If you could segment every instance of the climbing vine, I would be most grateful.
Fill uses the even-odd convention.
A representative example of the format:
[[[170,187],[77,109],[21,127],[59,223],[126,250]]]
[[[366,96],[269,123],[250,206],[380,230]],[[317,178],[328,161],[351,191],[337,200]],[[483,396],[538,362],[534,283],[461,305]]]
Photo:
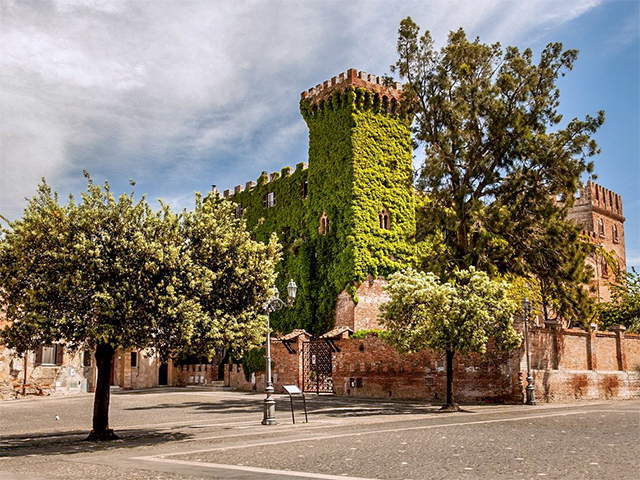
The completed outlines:
[[[299,327],[317,335],[333,327],[337,295],[346,289],[357,303],[356,286],[370,275],[374,277],[384,276],[415,262],[415,202],[412,181],[410,115],[365,89],[348,89],[315,103],[305,98],[299,107],[309,128],[309,168],[299,163],[295,170],[287,167],[275,174],[262,173],[254,187],[235,194],[232,199],[243,207],[249,228],[253,229],[258,240],[267,241],[271,232],[276,232],[283,247],[283,260],[279,267],[278,287],[284,296],[290,277],[299,285],[298,296],[292,308],[283,309],[272,316],[274,330],[286,332]],[[382,211],[388,212],[390,223],[384,228],[380,225],[379,216]],[[325,213],[328,219],[328,231],[320,232],[320,218]],[[275,206],[267,206],[266,195],[273,192]]]

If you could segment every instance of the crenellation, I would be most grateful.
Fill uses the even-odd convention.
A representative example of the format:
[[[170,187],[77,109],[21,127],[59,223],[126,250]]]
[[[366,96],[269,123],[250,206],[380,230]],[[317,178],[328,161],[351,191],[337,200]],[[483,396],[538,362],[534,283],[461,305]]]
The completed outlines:
[[[381,96],[386,95],[396,99],[400,99],[402,87],[400,83],[394,81],[390,86],[385,85],[384,77],[374,75],[355,69],[349,69],[346,71],[334,76],[320,84],[301,93],[301,99],[311,99],[318,104],[326,99],[334,90],[342,91],[348,87],[363,88],[373,91]]]
[[[279,178],[280,176],[279,172],[272,172],[269,177],[269,182],[271,182]]]
[[[245,186],[245,190],[247,191],[251,190],[256,186],[256,182],[254,181],[248,181],[250,182],[246,182]]]
[[[236,185],[234,188],[234,194],[236,194],[242,192],[244,188],[243,187],[242,185]]]
[[[224,189],[223,195],[225,199],[230,197],[230,191],[231,190],[227,189],[225,191]]]

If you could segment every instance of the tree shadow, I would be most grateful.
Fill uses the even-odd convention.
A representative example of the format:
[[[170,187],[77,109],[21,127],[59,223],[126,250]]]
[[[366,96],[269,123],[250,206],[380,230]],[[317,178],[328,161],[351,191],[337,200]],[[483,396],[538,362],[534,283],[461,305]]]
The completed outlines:
[[[120,438],[118,440],[99,442],[91,442],[86,440],[88,430],[77,430],[59,433],[4,435],[0,438],[0,457],[20,457],[32,455],[47,456],[97,452],[128,448],[158,445],[164,443],[187,439],[193,436],[180,432],[169,432],[152,429],[126,429],[116,432]]]

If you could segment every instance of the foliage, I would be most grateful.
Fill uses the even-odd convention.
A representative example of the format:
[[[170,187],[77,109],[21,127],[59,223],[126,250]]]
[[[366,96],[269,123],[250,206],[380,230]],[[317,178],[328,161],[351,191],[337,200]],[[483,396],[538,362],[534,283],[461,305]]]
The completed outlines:
[[[299,285],[299,295],[293,308],[283,309],[272,316],[273,329],[286,332],[299,327],[316,334],[324,333],[333,326],[337,294],[345,290],[354,295],[356,285],[370,275],[375,277],[385,275],[414,263],[415,249],[412,240],[415,228],[415,207],[412,183],[410,116],[401,111],[392,112],[384,108],[379,97],[363,89],[349,88],[342,92],[336,92],[320,105],[313,105],[308,99],[301,102],[301,112],[309,127],[310,134],[308,170],[298,166],[294,172],[287,168],[270,181],[265,171],[261,176],[256,187],[233,195],[233,200],[244,207],[248,224],[258,239],[264,240],[272,232],[277,232],[284,249],[284,258],[279,268],[278,288],[283,292],[290,277]],[[391,227],[388,231],[379,227],[378,215],[385,207],[391,212]],[[329,218],[329,232],[325,235],[318,233],[319,219],[324,212]],[[269,192],[275,192],[276,206],[270,209],[263,206],[263,198]],[[308,182],[308,197],[301,197],[302,182]]]
[[[634,270],[631,272],[627,272],[622,282],[618,284],[611,284],[610,287],[612,294],[612,302],[606,303],[599,304],[600,322],[601,328],[605,330],[609,330],[616,326],[621,325],[625,326],[628,333],[640,333],[640,275]]]
[[[449,281],[443,282],[433,273],[419,272],[411,269],[391,274],[386,290],[391,299],[381,307],[383,325],[389,332],[388,337],[401,352],[417,352],[427,348],[443,351],[448,350],[464,353],[475,352],[484,353],[490,339],[494,338],[499,348],[510,349],[519,345],[520,339],[513,327],[513,316],[519,307],[506,295],[509,285],[503,281],[491,280],[486,273],[472,268],[458,271]]]
[[[416,113],[415,139],[425,147],[425,160],[419,172],[418,186],[430,199],[422,206],[421,221],[432,229],[422,234],[440,235],[443,244],[429,262],[429,269],[447,277],[460,268],[476,267],[491,272],[508,272],[524,276],[539,275],[542,267],[529,254],[538,247],[528,239],[547,234],[559,225],[549,225],[549,219],[562,217],[570,206],[582,174],[592,170],[591,156],[599,152],[591,136],[604,122],[603,112],[583,120],[573,119],[561,128],[562,117],[557,110],[559,103],[558,77],[571,70],[577,57],[576,50],[563,50],[561,43],[551,43],[544,48],[536,64],[531,50],[483,44],[477,39],[469,41],[462,29],[450,33],[447,44],[439,51],[435,50],[429,31],[420,36],[419,28],[409,17],[401,22],[397,47],[399,59],[391,68],[407,81],[406,89]],[[579,275],[564,278],[565,285],[578,282]],[[555,248],[569,247],[558,243]],[[564,201],[556,202],[559,195]]]
[[[485,352],[491,338],[498,348],[509,349],[518,346],[521,340],[513,327],[513,317],[518,307],[507,295],[509,285],[502,281],[491,280],[486,273],[471,267],[469,269],[456,271],[448,282],[443,282],[433,273],[418,272],[411,269],[391,275],[386,289],[391,299],[381,307],[383,325],[388,331],[387,340],[402,352],[416,352],[429,348],[445,352],[447,360],[447,406],[453,406],[453,365],[455,353]]]
[[[182,247],[178,219],[166,208],[154,213],[144,199],[136,201],[132,194],[115,198],[107,184],[103,188],[90,182],[79,204],[72,199],[65,205],[59,204],[58,198],[44,181],[38,188],[38,193],[29,203],[22,218],[11,223],[0,245],[0,303],[6,306],[7,319],[13,324],[2,332],[4,342],[19,352],[33,349],[40,345],[63,340],[70,349],[93,348],[107,342],[114,347],[133,348],[155,347],[158,341],[181,339],[204,314],[199,304],[187,292],[192,289],[203,288],[202,280],[195,272],[196,267]]]
[[[281,257],[280,247],[274,234],[264,243],[252,240],[244,219],[236,217],[234,205],[221,199],[217,194],[211,194],[203,198],[196,194],[195,210],[183,212],[181,216],[180,232],[186,243],[184,247],[188,252],[192,261],[197,265],[199,278],[207,279],[204,288],[191,292],[198,300],[204,315],[199,317],[188,336],[189,340],[182,348],[191,353],[200,353],[210,356],[224,350],[232,355],[242,354],[249,347],[262,343],[266,332],[266,319],[261,308],[270,296],[275,279],[275,269]]]
[[[557,213],[545,219],[544,225],[532,229],[530,236],[522,239],[523,258],[527,265],[529,284],[532,288],[528,295],[539,300],[540,313],[545,322],[563,320],[570,324],[588,324],[594,313],[595,302],[585,287],[589,282],[593,273],[586,260],[595,250],[593,243],[581,235],[577,226]]]
[[[9,325],[0,332],[2,341],[19,352],[31,350],[40,345],[61,342],[70,350],[95,349],[98,372],[94,410],[94,433],[97,439],[113,438],[108,427],[109,377],[111,360],[117,348],[153,349],[165,357],[173,353],[209,354],[224,347],[240,352],[255,344],[264,330],[264,319],[258,312],[271,291],[278,254],[276,242],[264,245],[251,240],[242,220],[235,219],[231,205],[215,197],[197,198],[195,211],[176,216],[166,205],[154,212],[144,198],[136,200],[133,193],[114,196],[108,184],[103,187],[94,184],[88,176],[88,186],[78,203],[72,198],[63,205],[43,180],[34,199],[30,200],[22,218],[10,223],[0,242],[0,304],[4,305]]]
[[[384,339],[388,333],[386,330],[378,329],[363,329],[357,331],[352,334],[351,338],[358,339],[362,339],[370,337],[376,337]]]
[[[263,347],[258,347],[246,351],[241,360],[244,374],[247,381],[250,381],[252,372],[264,372],[266,369],[266,349]],[[272,368],[274,364],[272,360]]]

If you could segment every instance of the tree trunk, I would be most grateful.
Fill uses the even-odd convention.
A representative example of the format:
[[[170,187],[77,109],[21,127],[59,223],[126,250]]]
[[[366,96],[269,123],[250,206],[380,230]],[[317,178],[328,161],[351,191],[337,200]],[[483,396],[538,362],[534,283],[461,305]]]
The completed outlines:
[[[447,349],[446,352],[446,400],[444,405],[442,406],[442,410],[451,411],[458,411],[459,407],[454,403],[453,388],[453,378],[454,376],[453,371],[454,359],[455,351]]]
[[[92,430],[86,440],[95,441],[112,440],[118,438],[110,427],[108,418],[109,414],[110,392],[110,380],[113,356],[115,352],[115,348],[108,344],[101,344],[97,346],[95,354],[97,369],[97,376],[96,387],[94,397],[93,424]]]

